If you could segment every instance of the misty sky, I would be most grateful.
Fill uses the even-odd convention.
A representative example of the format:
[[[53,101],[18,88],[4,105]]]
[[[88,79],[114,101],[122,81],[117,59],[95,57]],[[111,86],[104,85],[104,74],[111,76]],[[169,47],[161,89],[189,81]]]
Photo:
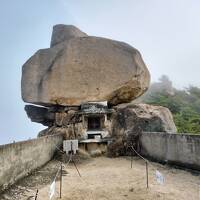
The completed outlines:
[[[162,74],[168,75],[176,87],[182,88],[190,84],[200,86],[200,0],[15,0],[0,0],[0,55],[1,59],[0,66],[0,89],[1,93],[0,112],[0,144],[36,137],[38,131],[45,127],[35,123],[31,123],[24,110],[24,104],[21,99],[20,83],[21,75],[21,67],[28,58],[39,49],[49,47],[53,24],[72,24],[77,26],[89,35],[101,36],[127,42],[138,49],[142,54],[143,58],[149,69],[152,77],[152,81],[156,81]]]

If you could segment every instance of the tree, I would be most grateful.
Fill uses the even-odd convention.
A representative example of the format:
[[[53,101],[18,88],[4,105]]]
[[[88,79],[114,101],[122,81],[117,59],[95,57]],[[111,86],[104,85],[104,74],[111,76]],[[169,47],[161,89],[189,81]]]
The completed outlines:
[[[180,90],[173,88],[172,83],[167,76],[163,76],[158,80],[161,81],[157,83],[153,83],[149,90],[148,94],[145,95],[142,99],[143,102],[150,104],[163,106],[168,108],[172,113],[173,114],[175,123],[177,127],[178,132],[183,132],[200,134],[200,88],[193,86],[188,86],[190,87],[183,90]],[[167,90],[163,89],[164,88],[169,88],[171,87],[172,88],[174,92],[170,94]],[[156,84],[156,90],[154,89]]]

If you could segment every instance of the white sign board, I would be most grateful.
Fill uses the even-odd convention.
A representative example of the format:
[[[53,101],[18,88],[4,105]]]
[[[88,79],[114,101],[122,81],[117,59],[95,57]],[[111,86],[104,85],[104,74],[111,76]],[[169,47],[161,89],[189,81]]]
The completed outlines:
[[[156,172],[156,179],[159,184],[163,185],[164,183],[164,177],[157,169]]]
[[[76,152],[78,149],[78,140],[64,140],[63,143],[63,149],[67,154],[72,150],[75,155],[76,153]]]
[[[56,190],[56,186],[55,179],[50,186],[49,195],[49,199],[53,199],[52,198],[54,195]]]

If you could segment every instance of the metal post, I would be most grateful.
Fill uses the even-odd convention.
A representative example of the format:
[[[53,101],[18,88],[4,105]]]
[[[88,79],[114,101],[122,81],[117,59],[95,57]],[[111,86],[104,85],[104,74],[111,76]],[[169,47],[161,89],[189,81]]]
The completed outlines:
[[[61,167],[60,171],[61,169],[60,174],[60,200],[62,197],[62,161],[61,163]]]
[[[35,197],[35,200],[37,200],[38,193],[38,189],[37,189]]]
[[[149,186],[148,183],[148,162],[146,160],[146,178],[147,190]]]
[[[73,133],[75,138],[76,138],[75,127],[75,123],[73,123]]]
[[[73,142],[71,140],[71,153],[73,156]]]
[[[131,151],[131,167],[132,169],[133,157],[133,151]]]

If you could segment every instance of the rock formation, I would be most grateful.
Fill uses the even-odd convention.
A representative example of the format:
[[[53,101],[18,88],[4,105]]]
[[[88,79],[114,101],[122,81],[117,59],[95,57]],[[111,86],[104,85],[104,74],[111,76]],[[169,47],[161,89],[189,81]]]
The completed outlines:
[[[25,109],[29,118],[34,122],[40,123],[48,127],[48,128],[40,132],[39,136],[63,133],[67,139],[72,139],[77,138],[82,140],[89,139],[104,138],[111,137],[112,141],[108,147],[108,153],[112,156],[127,154],[127,148],[130,144],[137,148],[137,143],[140,131],[176,132],[172,116],[168,109],[161,107],[142,104],[121,104],[128,103],[140,96],[148,89],[150,80],[150,74],[138,50],[123,42],[98,37],[90,36],[73,26],[61,25],[56,25],[53,29],[50,48],[38,50],[23,66],[21,86],[23,100],[28,103],[37,104],[35,105],[26,105]]]
[[[38,51],[23,65],[22,72],[22,97],[25,102],[46,106],[62,105],[63,106],[77,106],[84,102],[93,101],[108,101],[110,105],[116,105],[120,103],[124,103],[129,102],[141,95],[147,90],[150,80],[150,76],[147,68],[143,61],[139,51],[127,44],[126,43],[98,37],[88,36],[77,28],[73,26],[61,25],[56,25],[53,30],[51,43],[51,47],[47,49],[42,49]]]
[[[176,127],[173,121],[173,117],[171,113],[168,108],[160,106],[157,106],[145,104],[140,104],[128,103],[130,104],[125,104],[119,105],[115,107],[116,112],[113,116],[113,132],[115,133],[119,132],[123,129],[124,130],[130,130],[136,126],[140,126],[142,130],[142,131],[149,132],[172,132],[172,133],[176,132]]]
[[[167,108],[160,106],[156,106],[144,104],[138,104],[130,103],[128,104],[123,104],[115,107],[116,112],[112,115],[111,136],[113,139],[112,143],[108,146],[108,154],[111,156],[126,155],[128,150],[127,148],[130,143],[136,147],[134,148],[138,148],[135,142],[138,138],[141,131],[148,132],[161,132],[176,133],[176,127],[173,121],[173,117],[171,113]]]

